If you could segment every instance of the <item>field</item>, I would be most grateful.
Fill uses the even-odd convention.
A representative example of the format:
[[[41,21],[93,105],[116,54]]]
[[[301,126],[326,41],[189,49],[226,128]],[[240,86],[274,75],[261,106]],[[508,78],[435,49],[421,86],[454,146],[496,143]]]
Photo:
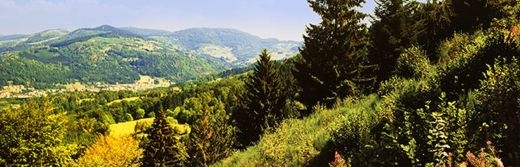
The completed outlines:
[[[152,125],[154,118],[144,118],[146,119],[141,119],[132,121],[124,122],[110,125],[109,127],[109,131],[110,135],[114,136],[118,136],[127,135],[134,133],[136,124],[139,122],[143,122],[147,125]],[[171,124],[173,129],[180,135],[189,134],[191,130],[188,124],[177,124],[174,122],[170,122],[170,125]]]
[[[136,126],[137,122],[146,122],[146,123],[151,125],[153,122],[154,118],[144,118],[146,119],[142,119],[133,121],[124,122],[110,125],[109,128],[110,135],[115,136],[128,135],[133,133],[135,129],[135,124]]]
[[[120,99],[112,101],[106,104],[109,106],[115,103],[121,103],[123,101],[131,102],[139,99],[139,97],[130,97],[128,98]]]

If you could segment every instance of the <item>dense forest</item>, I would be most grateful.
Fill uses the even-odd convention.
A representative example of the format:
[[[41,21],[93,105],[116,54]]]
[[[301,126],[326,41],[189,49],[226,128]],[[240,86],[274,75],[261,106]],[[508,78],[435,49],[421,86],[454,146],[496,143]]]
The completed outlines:
[[[229,70],[202,80],[180,84],[170,87],[136,92],[132,91],[70,92],[25,99],[2,99],[0,106],[0,150],[0,166],[413,166],[520,166],[520,42],[520,3],[513,0],[432,0],[427,2],[410,0],[376,0],[378,5],[372,16],[358,11],[365,0],[308,0],[309,6],[321,17],[321,22],[307,26],[303,44],[297,56],[279,61],[273,60],[268,49],[261,51],[252,67]],[[131,134],[115,135],[119,131],[111,126],[134,122]]]

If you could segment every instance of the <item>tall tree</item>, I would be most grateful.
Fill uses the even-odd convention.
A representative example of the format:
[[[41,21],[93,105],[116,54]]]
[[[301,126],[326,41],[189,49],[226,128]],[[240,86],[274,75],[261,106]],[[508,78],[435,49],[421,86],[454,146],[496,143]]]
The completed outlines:
[[[437,50],[439,45],[447,38],[451,37],[454,33],[453,23],[451,19],[450,19],[453,14],[449,5],[446,1],[438,0],[432,0],[420,5],[420,9],[414,14],[417,20],[413,27],[416,31],[414,33],[416,37],[416,41],[419,46],[426,51],[430,61],[433,62],[437,62],[438,58]]]
[[[187,99],[186,104],[186,109],[195,112],[194,121],[191,125],[191,131],[189,141],[190,166],[208,166],[229,155],[232,151],[234,130],[229,119],[228,113],[226,113],[224,104],[211,93],[205,92],[200,95],[196,98]]]
[[[142,166],[150,167],[155,166],[155,167],[174,166],[182,166],[186,161],[188,156],[186,150],[185,146],[181,143],[179,139],[174,136],[174,132],[172,128],[166,119],[162,106],[161,109],[156,115],[152,127],[149,131],[147,137],[149,141],[146,146],[143,157]]]
[[[300,49],[302,61],[295,63],[295,69],[293,73],[298,83],[301,88],[301,92],[298,100],[307,106],[307,112],[301,114],[308,115],[315,104],[321,103],[327,106],[331,106],[335,103],[337,98],[342,98],[353,93],[356,88],[355,83],[361,82],[361,70],[360,66],[364,59],[366,54],[367,36],[367,27],[362,22],[366,15],[356,10],[356,8],[360,8],[364,0],[308,0],[311,7],[317,14],[321,16],[321,22],[316,25],[311,24],[307,28],[304,37],[304,47]]]
[[[418,3],[407,0],[376,0],[377,6],[374,13],[375,18],[369,29],[370,39],[371,43],[369,51],[369,57],[371,62],[378,65],[377,82],[383,81],[389,78],[394,73],[396,65],[396,62],[402,51],[407,48],[412,44],[414,31],[412,25],[415,21],[413,17],[413,12],[417,9]]]
[[[515,5],[518,5],[518,2],[509,0],[446,0],[452,10],[451,20],[452,20],[454,28],[458,31],[467,32],[472,32],[480,28],[485,29],[489,28],[494,19],[499,19],[509,17],[516,17],[513,9]]]
[[[278,124],[285,118],[289,116],[284,109],[287,97],[284,91],[282,80],[279,75],[279,71],[274,61],[272,61],[268,51],[264,49],[259,56],[259,58],[255,65],[254,71],[245,83],[246,92],[242,97],[243,105],[240,110],[235,112],[233,116],[237,124],[239,130],[237,134],[238,140],[241,146],[244,147],[258,141],[264,130],[270,127],[274,127]]]

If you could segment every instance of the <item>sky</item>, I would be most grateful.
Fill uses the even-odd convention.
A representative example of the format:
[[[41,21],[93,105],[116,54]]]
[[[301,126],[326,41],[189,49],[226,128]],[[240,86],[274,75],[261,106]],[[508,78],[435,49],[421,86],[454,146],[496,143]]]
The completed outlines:
[[[306,25],[319,22],[319,17],[314,13],[305,0],[0,0],[0,35],[17,34],[28,34],[50,29],[59,29],[74,30],[80,28],[91,28],[106,24],[118,27],[133,27],[159,29],[173,31],[198,27],[225,28],[232,28],[247,32],[265,38],[277,38],[283,40],[296,40],[301,41]],[[373,0],[368,0],[362,11],[371,12],[374,6]]]

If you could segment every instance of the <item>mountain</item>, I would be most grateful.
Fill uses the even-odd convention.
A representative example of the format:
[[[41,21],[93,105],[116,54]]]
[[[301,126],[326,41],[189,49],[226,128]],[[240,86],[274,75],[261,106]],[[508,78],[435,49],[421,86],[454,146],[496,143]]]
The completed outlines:
[[[129,32],[131,32],[135,34],[147,37],[152,36],[166,36],[172,33],[172,32],[164,30],[150,29],[141,28],[131,27],[122,27],[121,29],[125,30]]]
[[[302,43],[294,41],[281,41],[274,39],[264,39],[238,30],[218,28],[193,28],[175,32],[171,34],[170,39],[176,42],[196,54],[214,57],[221,58],[228,62],[231,62],[236,65],[244,65],[253,62],[262,49],[267,49],[271,52],[271,56],[275,59],[283,59],[295,55]]]
[[[13,34],[15,35],[4,35],[0,36],[0,42],[11,40],[13,40],[26,37],[28,35],[17,34]]]
[[[173,82],[181,82],[216,73],[232,68],[247,65],[255,59],[261,49],[266,48],[271,51],[274,57],[283,58],[295,55],[301,43],[292,41],[280,41],[273,39],[263,39],[234,29],[222,29],[200,28],[183,30],[171,33],[167,31],[135,28],[118,28],[106,25],[93,28],[82,28],[70,32],[60,29],[48,30],[33,34],[4,36],[0,37],[0,86],[6,85],[7,81],[39,88],[53,87],[56,83],[69,83],[73,82],[92,83],[128,83],[136,81],[140,75],[147,75],[155,77],[163,77]]]

